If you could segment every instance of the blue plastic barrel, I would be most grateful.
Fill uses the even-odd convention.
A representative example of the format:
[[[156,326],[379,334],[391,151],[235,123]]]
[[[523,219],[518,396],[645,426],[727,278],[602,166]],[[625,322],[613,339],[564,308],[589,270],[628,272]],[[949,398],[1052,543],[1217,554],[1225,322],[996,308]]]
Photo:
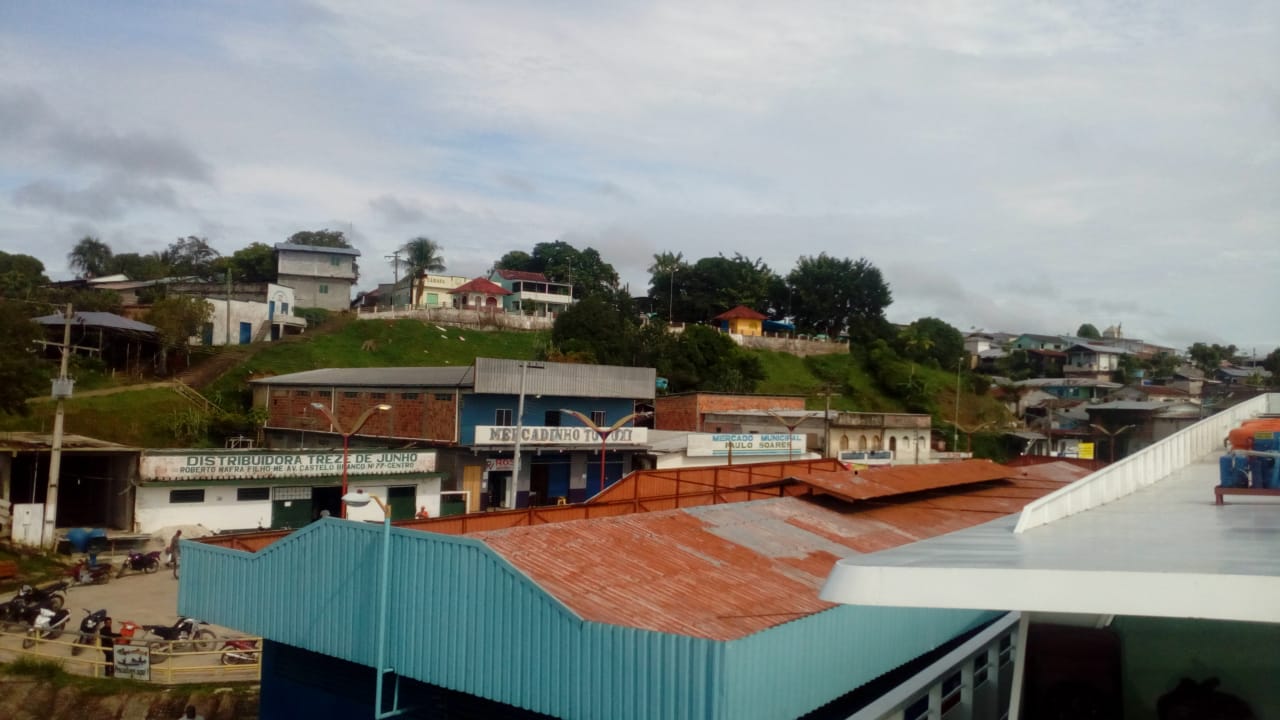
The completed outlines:
[[[1228,454],[1220,457],[1220,486],[1226,488],[1243,488],[1249,486],[1249,477],[1247,473],[1248,465],[1245,457]]]
[[[1277,458],[1252,456],[1250,460],[1250,467],[1252,479],[1252,487],[1263,489],[1280,489],[1280,462]]]

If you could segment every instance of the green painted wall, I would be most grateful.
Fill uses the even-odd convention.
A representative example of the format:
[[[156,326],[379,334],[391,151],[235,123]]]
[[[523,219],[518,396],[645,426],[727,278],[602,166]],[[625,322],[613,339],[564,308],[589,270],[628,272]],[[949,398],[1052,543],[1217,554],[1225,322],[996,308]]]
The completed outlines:
[[[1158,698],[1174,688],[1183,676],[1199,681],[1211,677],[1220,677],[1219,690],[1235,695],[1248,702],[1259,717],[1270,717],[1280,706],[1280,625],[1274,624],[1139,617],[1117,617],[1112,626],[1120,635],[1122,645],[1126,718],[1133,720],[1155,720]]]

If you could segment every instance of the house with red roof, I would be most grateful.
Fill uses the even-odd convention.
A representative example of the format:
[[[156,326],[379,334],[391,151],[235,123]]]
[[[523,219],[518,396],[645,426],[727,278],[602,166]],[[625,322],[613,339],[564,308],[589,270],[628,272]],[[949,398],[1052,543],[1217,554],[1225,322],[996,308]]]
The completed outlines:
[[[544,317],[554,317],[573,304],[572,284],[552,282],[543,273],[517,270],[495,269],[487,279],[507,290],[508,294],[504,299],[504,306],[508,312]]]
[[[455,299],[454,306],[460,309],[482,310],[496,312],[504,307],[503,298],[511,294],[509,290],[484,278],[477,277],[449,291]]]
[[[763,336],[763,321],[767,319],[767,316],[741,305],[716,316],[713,320],[721,329],[731,334],[757,336]]]

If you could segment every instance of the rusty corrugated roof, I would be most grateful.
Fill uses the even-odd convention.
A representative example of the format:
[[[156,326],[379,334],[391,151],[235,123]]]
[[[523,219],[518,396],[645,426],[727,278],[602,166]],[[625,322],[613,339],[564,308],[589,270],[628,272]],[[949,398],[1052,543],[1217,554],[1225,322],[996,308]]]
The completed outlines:
[[[494,549],[578,614],[591,621],[719,640],[741,637],[833,607],[816,597],[836,558],[886,549],[979,524],[1021,509],[1027,503],[1060,487],[1063,483],[1030,478],[976,480],[978,470],[972,470],[967,485],[931,489],[916,487],[908,497],[880,498],[849,504],[830,497],[785,497],[512,528],[471,534]],[[1005,477],[1013,472],[989,462]]]
[[[897,495],[944,487],[949,487],[990,481],[1010,477],[1010,469],[989,460],[969,460],[961,462],[940,464],[874,467],[847,472],[820,472],[797,473],[792,475],[797,481],[850,501]]]
[[[17,452],[24,451],[46,451],[51,449],[53,442],[51,433],[20,432],[0,432],[0,450]],[[96,450],[116,452],[139,452],[138,448],[122,445],[112,442],[75,434],[64,434],[62,449],[67,451],[84,450]]]

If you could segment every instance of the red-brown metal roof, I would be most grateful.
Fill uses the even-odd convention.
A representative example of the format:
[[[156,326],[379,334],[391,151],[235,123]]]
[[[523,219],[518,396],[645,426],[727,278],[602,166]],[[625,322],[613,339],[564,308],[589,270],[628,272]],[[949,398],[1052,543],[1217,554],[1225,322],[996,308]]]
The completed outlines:
[[[1010,469],[989,460],[969,460],[961,462],[923,465],[869,467],[848,472],[805,472],[792,474],[796,481],[849,501],[861,500],[910,493],[925,490],[984,482],[1009,477],[1011,473]]]
[[[853,553],[882,550],[979,524],[1019,510],[1032,500],[1061,487],[1063,483],[1030,478],[974,480],[964,486],[914,490],[909,496],[847,503],[830,497],[783,497],[505,529],[470,534],[492,547],[554,596],[588,620],[638,628],[721,640],[736,638],[830,608],[816,597],[835,560]]]
[[[721,320],[740,319],[738,318],[761,320],[767,319],[767,316],[745,306],[739,305],[721,314],[714,317],[713,320]]]
[[[495,283],[484,278],[475,278],[449,291],[452,294],[465,294],[471,292],[493,295],[508,295],[512,294],[510,291]]]
[[[542,273],[518,270],[500,269],[496,273],[503,278],[509,280],[516,280],[536,282],[549,282],[547,277]]]

